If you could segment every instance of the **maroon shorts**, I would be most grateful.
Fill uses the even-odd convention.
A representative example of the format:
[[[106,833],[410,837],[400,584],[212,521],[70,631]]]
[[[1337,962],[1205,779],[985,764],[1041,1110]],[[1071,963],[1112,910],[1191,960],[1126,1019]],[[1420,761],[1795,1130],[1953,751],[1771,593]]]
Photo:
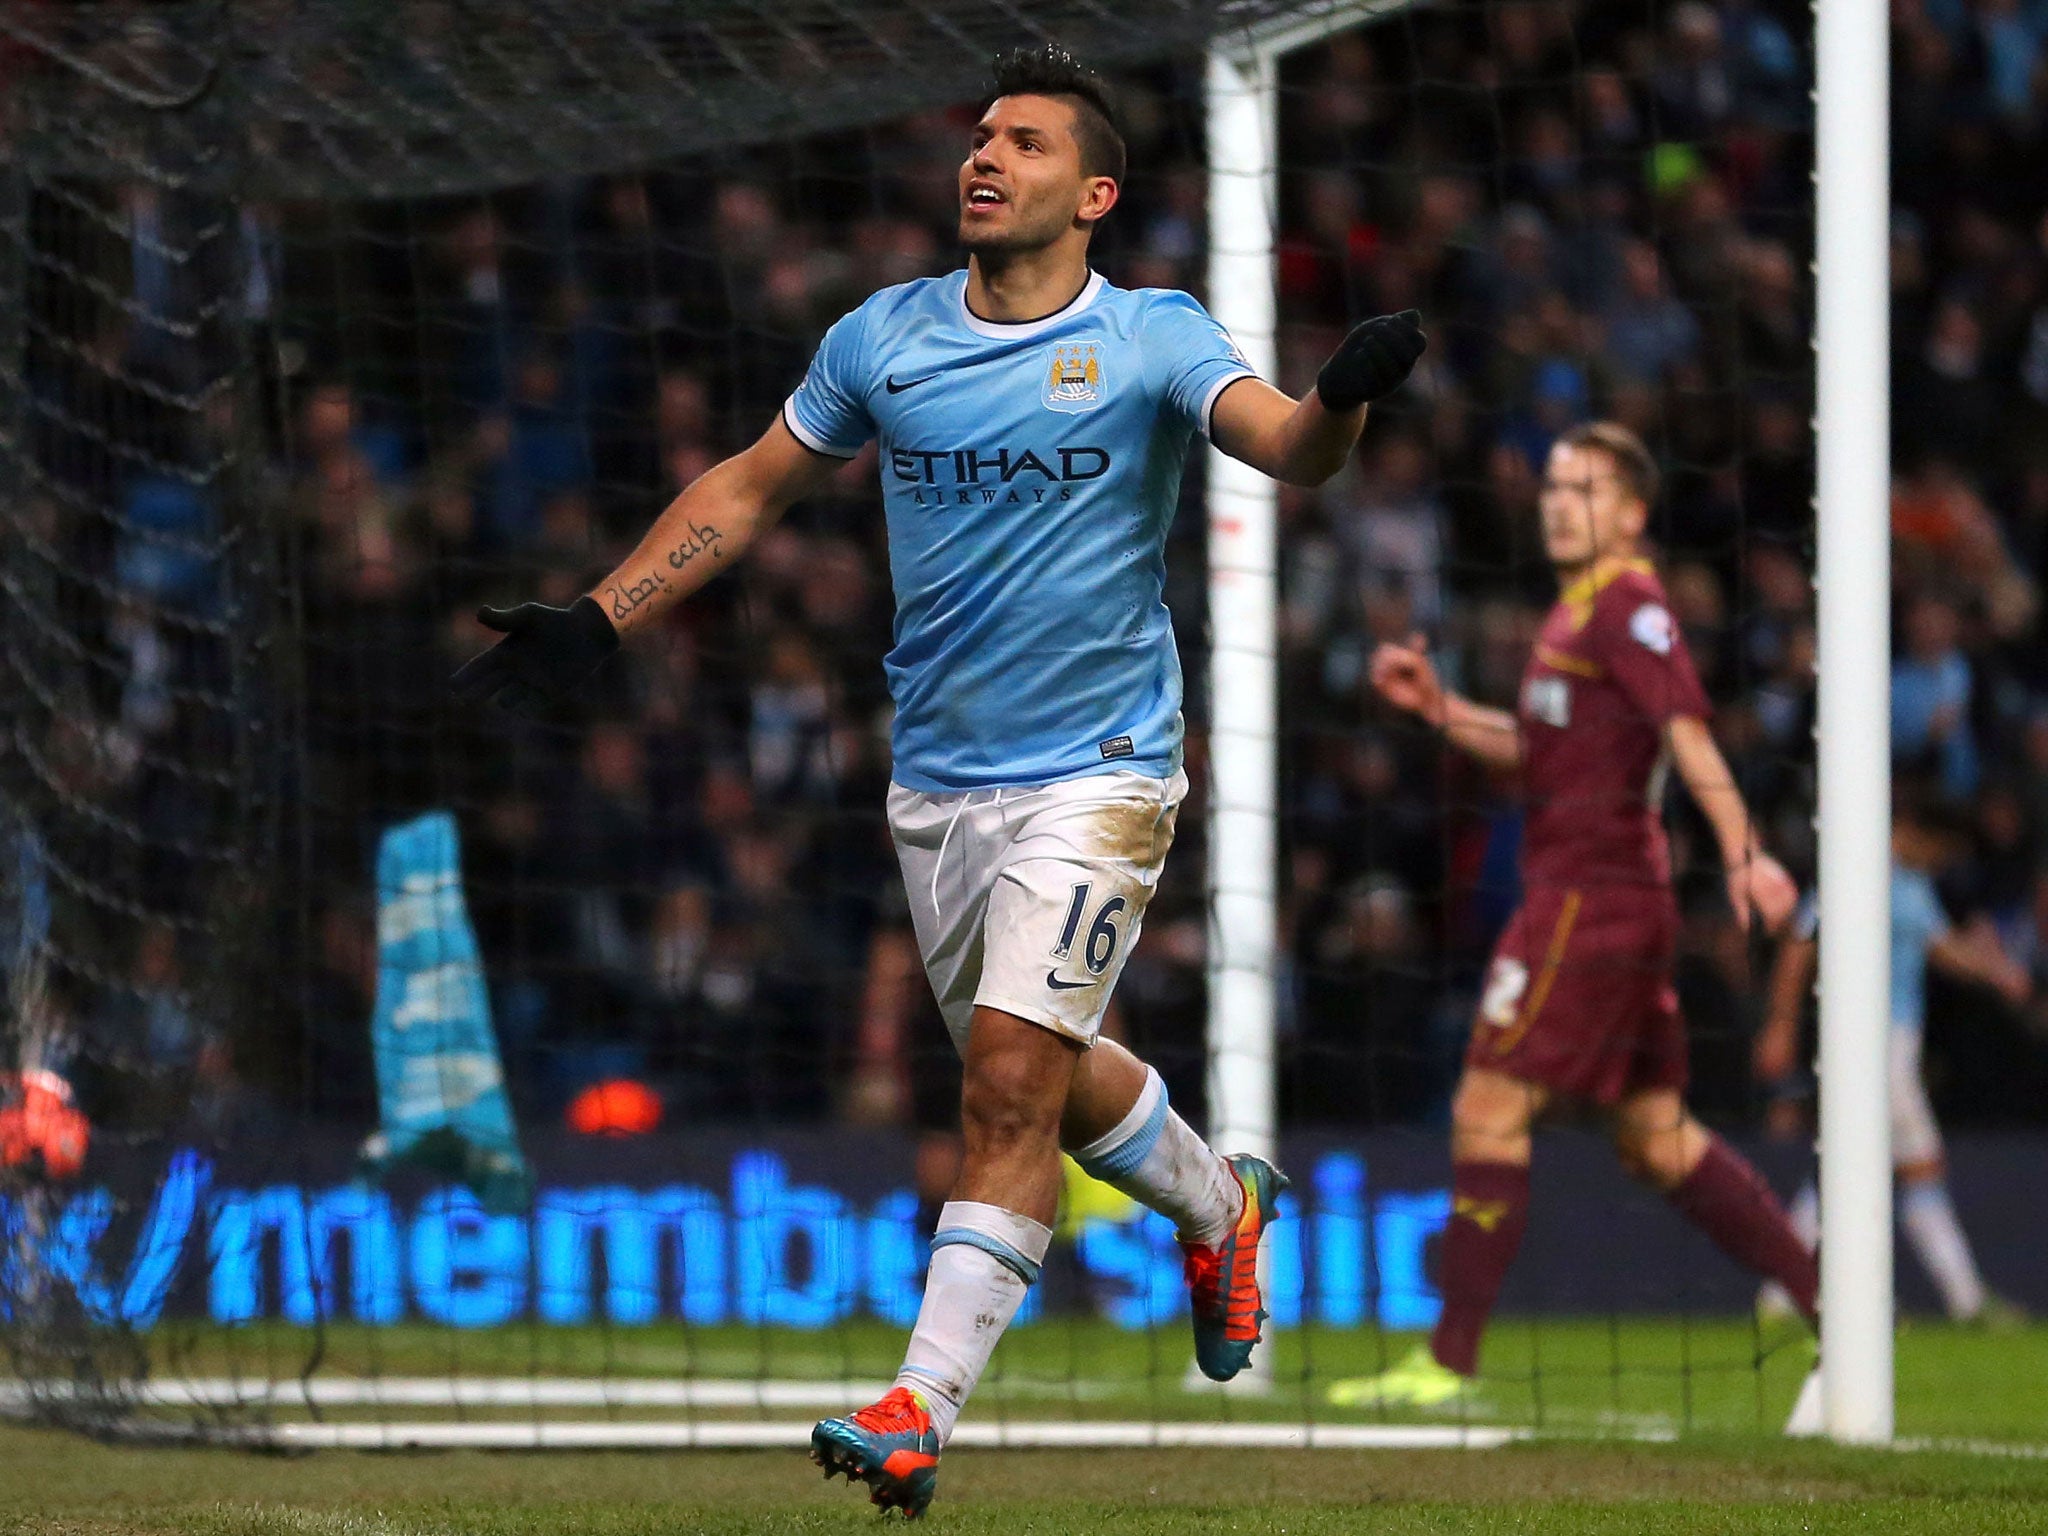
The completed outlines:
[[[1679,917],[1668,888],[1611,884],[1596,887],[1531,887],[1500,938],[1489,970],[1466,1057],[1468,1066],[1495,1071],[1605,1106],[1634,1091],[1661,1088],[1683,1090],[1689,1073],[1685,1035],[1672,977]]]

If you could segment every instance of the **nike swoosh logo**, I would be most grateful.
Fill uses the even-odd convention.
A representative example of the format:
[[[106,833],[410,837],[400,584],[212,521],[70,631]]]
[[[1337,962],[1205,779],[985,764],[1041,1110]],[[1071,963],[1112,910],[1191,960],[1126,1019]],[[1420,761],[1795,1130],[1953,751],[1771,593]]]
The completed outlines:
[[[1084,988],[1093,985],[1093,982],[1073,982],[1061,980],[1057,975],[1056,971],[1049,971],[1046,980],[1049,987],[1056,990],[1067,990]]]
[[[895,395],[939,376],[935,373],[923,377],[901,382],[896,381],[892,376],[885,378],[885,388],[888,394]]]

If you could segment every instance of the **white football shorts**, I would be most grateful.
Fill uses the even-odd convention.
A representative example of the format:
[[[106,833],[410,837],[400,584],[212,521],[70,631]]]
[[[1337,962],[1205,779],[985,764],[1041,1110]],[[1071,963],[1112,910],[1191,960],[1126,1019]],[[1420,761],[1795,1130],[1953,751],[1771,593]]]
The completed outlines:
[[[1138,936],[1145,909],[1157,884],[1188,782],[1183,771],[1166,780],[1130,771],[1115,771],[1034,787],[927,793],[892,783],[886,806],[923,962],[956,1049],[965,1052],[972,1012],[976,1005],[999,1009],[1092,1047],[1117,978]]]
[[[1893,1165],[1897,1167],[1936,1160],[1943,1156],[1943,1142],[1925,1087],[1921,1063],[1922,1035],[1918,1029],[1894,1025],[1889,1032],[1888,1093]]]

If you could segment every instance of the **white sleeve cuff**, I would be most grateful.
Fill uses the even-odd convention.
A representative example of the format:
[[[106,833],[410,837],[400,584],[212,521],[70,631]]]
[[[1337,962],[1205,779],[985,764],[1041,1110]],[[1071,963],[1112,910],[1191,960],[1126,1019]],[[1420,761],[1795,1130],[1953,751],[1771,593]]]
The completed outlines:
[[[793,396],[785,400],[782,409],[782,416],[786,426],[802,445],[816,453],[837,459],[850,460],[858,455],[858,448],[844,449],[830,444],[804,425],[797,414]]]
[[[1221,395],[1229,386],[1243,379],[1257,377],[1253,370],[1245,369],[1224,376],[1212,385],[1202,401],[1198,414],[1200,429],[1204,438],[1210,438],[1214,407]]]

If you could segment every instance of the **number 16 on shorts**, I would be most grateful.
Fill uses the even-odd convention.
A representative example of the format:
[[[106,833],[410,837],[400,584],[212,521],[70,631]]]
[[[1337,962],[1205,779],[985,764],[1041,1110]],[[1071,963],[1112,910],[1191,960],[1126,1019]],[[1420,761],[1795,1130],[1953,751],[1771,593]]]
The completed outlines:
[[[1091,979],[1078,981],[1061,980],[1058,966],[1048,972],[1047,985],[1055,990],[1070,990],[1090,986],[1109,969],[1122,935],[1118,920],[1130,905],[1123,895],[1110,895],[1096,907],[1081,944],[1081,959]],[[1072,955],[1090,905],[1094,882],[1078,882],[1072,888],[1070,899],[1058,938],[1049,953],[1057,960],[1065,961]]]

